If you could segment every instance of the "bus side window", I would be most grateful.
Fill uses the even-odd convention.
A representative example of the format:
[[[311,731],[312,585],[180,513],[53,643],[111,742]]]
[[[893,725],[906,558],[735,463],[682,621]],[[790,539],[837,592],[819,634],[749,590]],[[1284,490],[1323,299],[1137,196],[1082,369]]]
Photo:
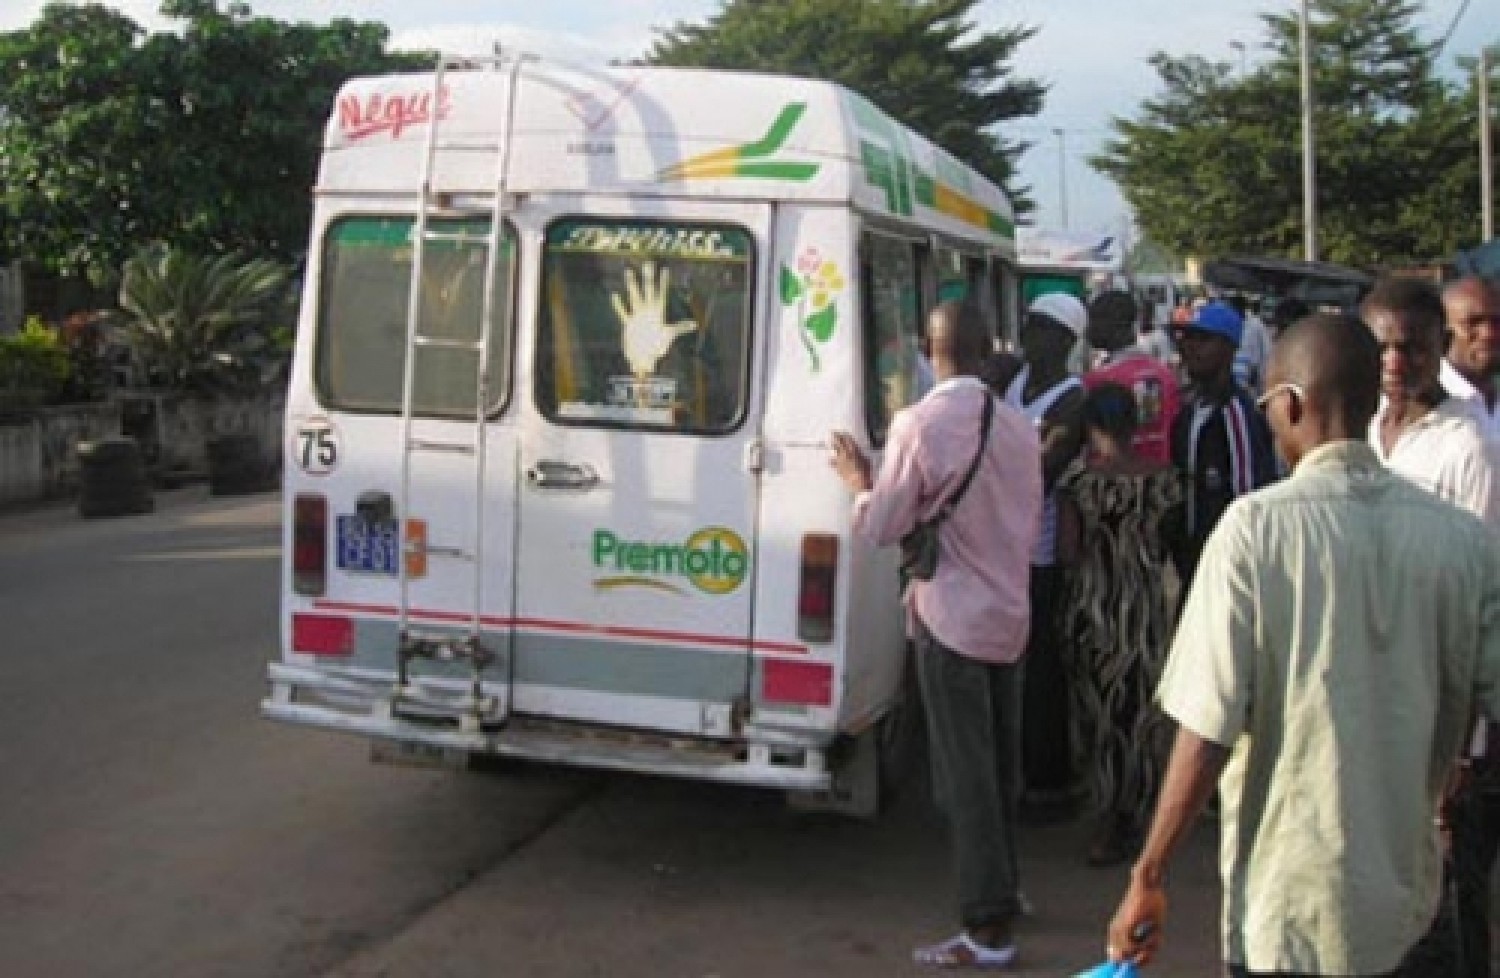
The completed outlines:
[[[919,354],[922,284],[916,246],[908,240],[867,232],[862,247],[862,292],[864,296],[865,372],[866,421],[873,444],[882,445],[894,412],[916,400],[922,393],[925,380]]]

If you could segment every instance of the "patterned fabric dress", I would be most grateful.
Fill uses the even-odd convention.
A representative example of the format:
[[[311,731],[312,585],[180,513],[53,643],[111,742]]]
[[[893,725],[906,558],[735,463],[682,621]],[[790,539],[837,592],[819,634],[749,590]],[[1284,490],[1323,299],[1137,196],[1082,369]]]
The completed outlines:
[[[1182,476],[1174,468],[1148,474],[1110,474],[1077,468],[1059,483],[1079,515],[1079,544],[1062,621],[1069,633],[1078,728],[1075,741],[1084,749],[1094,800],[1102,812],[1129,815],[1143,822],[1149,815],[1162,777],[1171,725],[1152,701],[1169,645],[1172,617],[1164,586],[1169,559],[1161,532],[1162,519],[1183,502]]]

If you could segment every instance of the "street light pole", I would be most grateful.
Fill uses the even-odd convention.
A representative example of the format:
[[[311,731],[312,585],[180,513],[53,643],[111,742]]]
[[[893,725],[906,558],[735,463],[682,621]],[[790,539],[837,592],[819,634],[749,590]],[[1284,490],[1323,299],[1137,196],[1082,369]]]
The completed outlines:
[[[1304,260],[1317,261],[1316,175],[1313,112],[1313,93],[1311,81],[1311,57],[1309,39],[1308,0],[1301,0],[1301,7],[1299,31],[1303,149]]]
[[[1482,241],[1488,242],[1495,237],[1493,214],[1493,169],[1491,123],[1491,113],[1489,100],[1491,47],[1487,46],[1481,49],[1478,64],[1478,108],[1480,123],[1480,162]]]
[[[1245,75],[1247,71],[1246,53],[1247,49],[1245,42],[1237,40],[1229,42],[1229,46],[1237,51],[1239,56],[1239,65],[1241,78]]]
[[[1066,175],[1066,144],[1065,139],[1066,131],[1060,127],[1054,127],[1052,131],[1058,137],[1059,167],[1060,210],[1061,223],[1064,230],[1069,229],[1068,202],[1068,197]]]

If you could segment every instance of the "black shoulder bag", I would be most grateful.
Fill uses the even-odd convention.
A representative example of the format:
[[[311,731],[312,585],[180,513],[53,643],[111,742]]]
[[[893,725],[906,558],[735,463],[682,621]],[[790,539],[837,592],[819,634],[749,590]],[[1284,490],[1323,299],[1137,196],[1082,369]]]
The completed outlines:
[[[965,494],[974,476],[986,446],[993,413],[993,396],[986,390],[985,395],[979,444],[968,471],[954,493],[930,519],[918,521],[915,527],[902,537],[900,570],[903,580],[931,580],[935,572],[938,558],[938,529],[941,523],[950,516]]]

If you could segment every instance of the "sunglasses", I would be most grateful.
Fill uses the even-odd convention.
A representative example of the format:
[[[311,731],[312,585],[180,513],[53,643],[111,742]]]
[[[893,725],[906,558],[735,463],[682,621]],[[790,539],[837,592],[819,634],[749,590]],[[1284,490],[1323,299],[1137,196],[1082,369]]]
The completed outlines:
[[[1284,382],[1273,386],[1255,401],[1258,409],[1264,412],[1270,403],[1278,396],[1283,393],[1289,393],[1299,400],[1306,401],[1305,391],[1299,384],[1292,382]]]

